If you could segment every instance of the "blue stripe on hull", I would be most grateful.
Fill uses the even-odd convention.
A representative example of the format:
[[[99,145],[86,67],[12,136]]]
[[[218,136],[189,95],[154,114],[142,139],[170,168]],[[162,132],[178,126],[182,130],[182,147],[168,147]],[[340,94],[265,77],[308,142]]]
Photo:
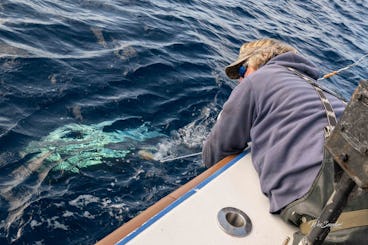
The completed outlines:
[[[117,243],[115,244],[119,245],[123,245],[127,243],[131,240],[133,239],[145,230],[150,226],[168,213],[187,199],[205,186],[229,168],[250,152],[250,147],[243,152],[237,156],[224,166],[217,171],[202,182],[192,189],[176,200],[150,219],[137,229],[125,237]]]

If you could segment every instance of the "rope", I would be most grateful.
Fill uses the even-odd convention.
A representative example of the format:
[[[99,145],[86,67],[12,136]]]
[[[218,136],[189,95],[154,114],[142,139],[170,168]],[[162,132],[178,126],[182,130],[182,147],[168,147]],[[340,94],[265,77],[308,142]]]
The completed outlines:
[[[364,58],[368,56],[368,53],[364,55],[355,62],[345,67],[340,69],[324,75],[323,77],[318,79],[318,81],[320,81],[331,77],[345,70],[349,69],[354,66],[358,65]]]

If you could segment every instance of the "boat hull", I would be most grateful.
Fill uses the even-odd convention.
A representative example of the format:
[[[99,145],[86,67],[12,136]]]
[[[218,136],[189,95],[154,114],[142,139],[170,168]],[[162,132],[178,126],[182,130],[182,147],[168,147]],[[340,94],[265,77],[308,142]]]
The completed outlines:
[[[297,228],[283,222],[280,217],[269,213],[269,204],[268,200],[261,191],[258,176],[253,167],[249,150],[247,150],[234,158],[228,158],[215,165],[215,169],[210,168],[207,174],[191,181],[192,182],[164,198],[147,210],[99,242],[99,244],[198,244],[281,244],[292,237]],[[227,234],[219,223],[218,216],[221,209],[228,207],[240,210],[249,217],[251,224],[251,229],[246,236],[240,237]]]

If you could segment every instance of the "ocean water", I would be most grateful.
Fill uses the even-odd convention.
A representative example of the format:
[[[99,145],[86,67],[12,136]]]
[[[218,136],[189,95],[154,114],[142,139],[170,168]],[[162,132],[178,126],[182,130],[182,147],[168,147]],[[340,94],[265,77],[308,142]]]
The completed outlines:
[[[320,67],[322,74],[348,66],[368,52],[368,24],[365,16],[368,11],[368,2],[364,0],[263,1],[149,0],[1,0],[0,5],[0,244],[93,244],[161,198],[204,171],[200,156],[171,161],[164,160],[201,151],[201,145],[236,82],[226,78],[223,68],[237,57],[238,48],[243,42],[266,37],[280,39],[292,45]],[[330,79],[320,83],[348,100],[360,80],[368,78],[367,58],[355,66]]]

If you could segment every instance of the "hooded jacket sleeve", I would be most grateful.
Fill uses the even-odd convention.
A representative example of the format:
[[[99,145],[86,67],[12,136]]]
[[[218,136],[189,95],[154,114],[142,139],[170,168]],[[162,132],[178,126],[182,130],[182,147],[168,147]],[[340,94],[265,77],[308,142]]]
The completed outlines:
[[[202,154],[203,161],[206,166],[209,167],[213,165],[227,156],[242,152],[247,146],[247,142],[251,142],[250,132],[255,115],[255,104],[251,81],[246,77],[232,92],[230,96],[224,105],[223,109],[220,116],[211,131],[204,144]]]

